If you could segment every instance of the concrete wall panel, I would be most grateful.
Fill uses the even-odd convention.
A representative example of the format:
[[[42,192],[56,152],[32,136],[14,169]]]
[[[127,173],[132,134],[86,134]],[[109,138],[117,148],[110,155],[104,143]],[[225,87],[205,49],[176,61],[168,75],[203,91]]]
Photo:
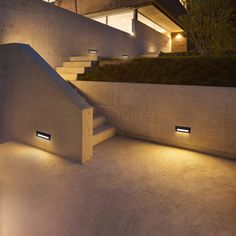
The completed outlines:
[[[0,89],[4,90],[4,94],[1,94],[1,100],[0,141],[14,140],[22,142],[82,163],[91,158],[92,154],[92,120],[93,114],[92,107],[81,97],[77,93],[69,84],[56,74],[54,70],[31,48],[26,45],[11,44],[0,46],[0,77],[1,85]],[[52,135],[51,141],[44,140],[36,137],[36,131],[40,131],[48,133]]]
[[[235,144],[236,136],[236,88],[189,86],[160,85],[148,84],[140,84],[118,83],[74,81],[74,83],[84,94],[88,96],[97,107],[98,112],[105,114],[111,124],[116,125],[119,133],[156,142],[185,148],[230,158],[236,159],[236,148]],[[192,134],[181,134],[175,132],[175,125],[180,125],[187,126],[192,128]]]

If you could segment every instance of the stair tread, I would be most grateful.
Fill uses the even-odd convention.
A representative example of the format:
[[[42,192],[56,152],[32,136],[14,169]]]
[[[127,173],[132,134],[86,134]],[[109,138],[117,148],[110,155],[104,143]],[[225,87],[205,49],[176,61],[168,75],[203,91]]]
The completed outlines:
[[[92,66],[92,62],[90,61],[82,61],[78,62],[74,61],[72,62],[63,62],[63,67],[66,68],[77,68],[81,67],[84,68],[88,68]]]
[[[58,74],[63,75],[71,75],[84,74],[84,71],[83,73],[81,72],[82,73],[78,72],[57,72]]]
[[[70,62],[77,62],[92,61],[97,61],[98,59],[99,58],[95,55],[90,55],[86,56],[71,56],[70,58]]]
[[[57,74],[61,75],[65,75],[63,76],[68,75],[77,75],[77,73],[64,73],[60,72]]]
[[[56,69],[84,69],[84,66],[69,66],[63,67],[65,66],[61,67],[56,67]]]

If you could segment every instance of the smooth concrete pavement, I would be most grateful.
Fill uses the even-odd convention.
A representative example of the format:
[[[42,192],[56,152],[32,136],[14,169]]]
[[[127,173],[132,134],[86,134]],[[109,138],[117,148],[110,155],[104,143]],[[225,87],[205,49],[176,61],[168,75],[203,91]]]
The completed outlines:
[[[0,144],[0,236],[125,236],[207,236],[236,236],[236,161],[227,160],[175,148],[167,147],[118,136],[96,146],[94,150],[94,158],[83,166],[34,148],[15,143]]]

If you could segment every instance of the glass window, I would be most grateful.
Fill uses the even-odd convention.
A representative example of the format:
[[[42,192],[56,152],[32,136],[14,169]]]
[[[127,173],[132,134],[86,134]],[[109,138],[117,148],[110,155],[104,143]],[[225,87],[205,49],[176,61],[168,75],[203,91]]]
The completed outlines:
[[[133,11],[131,12],[122,13],[113,15],[108,15],[108,25],[110,26],[126,32],[132,34],[133,31],[132,22],[134,16]]]
[[[106,16],[100,16],[102,17],[97,17],[91,18],[94,20],[101,23],[106,24]]]
[[[186,8],[187,8],[187,1],[185,0],[179,0],[182,5]]]

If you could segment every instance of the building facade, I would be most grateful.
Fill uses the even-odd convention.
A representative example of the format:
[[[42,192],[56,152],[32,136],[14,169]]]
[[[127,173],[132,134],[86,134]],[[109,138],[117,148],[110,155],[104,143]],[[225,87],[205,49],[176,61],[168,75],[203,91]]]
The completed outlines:
[[[142,25],[144,32],[146,27],[148,28],[161,34],[169,39],[169,49],[165,49],[164,51],[175,52],[187,51],[187,41],[183,33],[184,30],[178,17],[186,13],[186,0],[110,0],[57,0],[53,3],[58,6],[87,17],[101,23],[125,32],[135,37],[137,33],[137,24]]]

